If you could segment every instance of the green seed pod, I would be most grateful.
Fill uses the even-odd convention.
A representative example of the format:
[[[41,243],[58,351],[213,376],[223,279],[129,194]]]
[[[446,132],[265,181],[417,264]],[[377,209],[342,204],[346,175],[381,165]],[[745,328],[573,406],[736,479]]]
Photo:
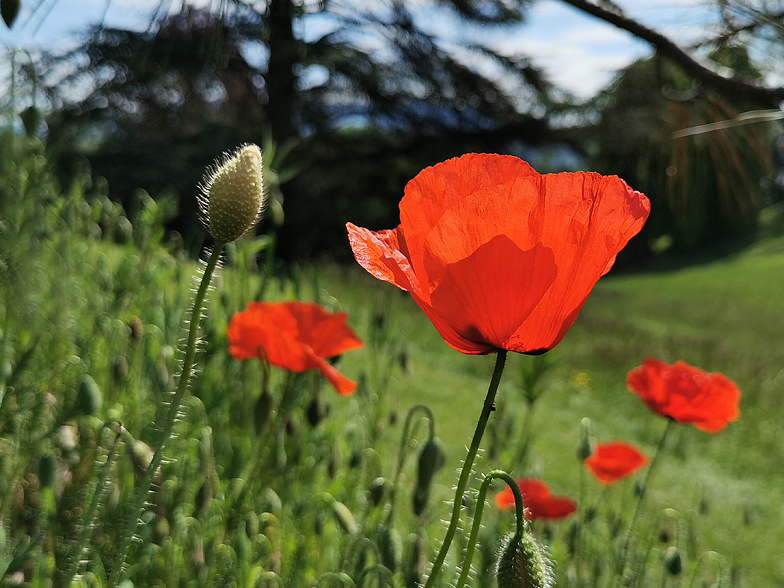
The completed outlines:
[[[129,321],[128,325],[130,332],[130,336],[132,340],[137,341],[141,340],[144,334],[144,325],[142,321],[139,317],[134,317]]]
[[[665,553],[665,568],[670,575],[677,576],[683,571],[683,565],[682,558],[680,552],[676,546],[670,546]]]
[[[382,477],[376,477],[370,484],[368,488],[368,496],[371,504],[376,507],[380,505],[383,500],[386,493],[386,480]]]
[[[243,146],[233,154],[225,154],[222,161],[216,164],[208,172],[200,186],[202,193],[199,199],[199,208],[203,223],[217,243],[223,244],[235,241],[253,228],[262,216],[265,202],[263,175],[262,153],[257,145],[249,144]]]
[[[576,449],[576,454],[579,461],[583,462],[593,454],[594,449],[592,440],[590,436],[590,431],[591,421],[586,417],[581,420],[581,437]]]
[[[129,371],[129,365],[127,360],[124,356],[120,356],[115,358],[112,365],[112,375],[114,383],[118,385],[124,383]]]
[[[384,525],[378,524],[376,531],[377,542],[382,564],[394,573],[400,570],[402,561],[402,540],[398,531],[394,528],[385,527]]]
[[[41,456],[38,466],[38,479],[42,488],[48,488],[53,486],[55,481],[57,466],[56,459],[52,455],[47,453]]]
[[[274,400],[271,394],[268,390],[264,390],[257,400],[254,410],[254,423],[256,434],[259,435],[263,432],[271,417],[272,413]]]
[[[208,479],[200,487],[195,496],[194,503],[194,513],[197,518],[200,519],[204,517],[209,506],[212,500],[213,494],[212,487]]]
[[[406,586],[417,586],[421,584],[427,567],[428,547],[428,538],[425,530],[422,526],[418,532],[409,534],[407,541],[407,550],[406,563],[404,573],[406,580]]]
[[[41,120],[41,115],[39,110],[34,106],[30,106],[21,112],[20,116],[26,133],[28,137],[32,137],[36,135],[37,130]]]
[[[139,475],[145,475],[152,462],[155,452],[148,444],[140,440],[133,440],[130,446],[130,453],[131,459]]]
[[[418,455],[418,463],[417,486],[429,489],[435,474],[445,463],[445,455],[441,443],[437,437],[431,437],[421,448]]]
[[[336,500],[332,504],[336,520],[339,525],[344,532],[352,535],[356,533],[358,528],[352,513],[346,505]]]
[[[526,532],[519,540],[515,540],[514,534],[510,533],[502,539],[496,572],[497,584],[498,588],[550,588],[553,584],[553,578],[550,561],[543,549],[530,533]]]
[[[306,416],[309,423],[312,427],[315,427],[323,420],[324,414],[323,408],[318,398],[314,397],[306,408]]]
[[[96,382],[89,374],[85,374],[81,379],[78,388],[75,408],[78,414],[90,416],[94,415],[99,411],[102,404],[102,394],[100,389]]]
[[[421,515],[425,508],[429,499],[430,491],[430,486],[417,486],[413,492],[412,499],[413,510],[416,516]]]

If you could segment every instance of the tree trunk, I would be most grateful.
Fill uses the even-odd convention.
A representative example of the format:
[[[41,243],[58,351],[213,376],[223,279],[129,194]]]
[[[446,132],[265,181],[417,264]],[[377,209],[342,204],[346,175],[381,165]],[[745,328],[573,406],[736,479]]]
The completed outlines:
[[[294,36],[292,22],[295,14],[295,10],[291,0],[270,0],[268,23],[269,29],[269,48],[270,52],[268,72],[265,78],[269,100],[267,112],[274,140],[279,144],[295,133],[292,117],[292,109],[295,97],[294,88],[295,78],[293,68],[298,60],[298,43]]]

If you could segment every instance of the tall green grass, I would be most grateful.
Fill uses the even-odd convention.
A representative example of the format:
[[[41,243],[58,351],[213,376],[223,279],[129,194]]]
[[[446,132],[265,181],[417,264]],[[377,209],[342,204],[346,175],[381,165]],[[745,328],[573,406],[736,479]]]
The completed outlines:
[[[415,585],[443,534],[448,501],[487,388],[494,357],[465,357],[447,346],[408,295],[353,268],[333,265],[275,267],[263,261],[272,241],[264,237],[230,246],[203,322],[199,374],[185,400],[183,413],[128,560],[126,586]],[[635,500],[633,479],[604,492],[581,471],[575,452],[583,416],[591,420],[591,432],[600,442],[618,438],[639,444],[650,456],[666,424],[625,389],[625,374],[648,356],[684,361],[734,378],[743,392],[741,419],[716,436],[677,426],[649,490],[639,542],[648,556],[646,585],[694,586],[717,581],[716,561],[726,561],[724,585],[754,587],[784,584],[784,532],[779,491],[784,475],[781,326],[784,310],[779,287],[784,257],[779,241],[771,239],[732,257],[676,271],[603,277],[563,344],[541,358],[510,356],[477,471],[505,468],[516,477],[535,475],[546,479],[555,493],[583,499],[579,515],[567,521],[533,524],[533,532],[550,546],[559,586],[610,586],[612,561]],[[0,163],[0,505],[0,577],[8,584],[63,586],[72,568],[78,586],[105,586],[139,480],[157,443],[178,361],[177,349],[197,267],[162,229],[172,207],[141,192],[132,211],[111,202],[105,184],[86,175],[72,186],[55,185],[38,141],[4,135]],[[353,397],[340,397],[311,372],[293,376],[273,367],[267,380],[259,361],[236,362],[227,352],[226,328],[232,315],[261,294],[268,300],[312,299],[334,310],[343,309],[367,347],[340,358],[339,369],[360,383]],[[394,521],[390,522],[389,503],[407,411],[422,402],[430,408],[447,463],[437,474],[424,513],[415,515],[411,502],[417,479],[416,452],[428,435],[427,422],[416,419],[397,489]],[[514,528],[513,517],[487,506],[471,586],[487,586],[501,534]],[[662,572],[665,553],[677,541],[687,568],[678,578]],[[274,412],[260,423],[259,398],[266,385],[273,399]],[[440,585],[447,585],[459,573],[459,558],[452,553]],[[587,559],[576,558],[574,539],[579,524]],[[469,516],[456,544],[465,546]],[[594,521],[582,519],[595,506]]]

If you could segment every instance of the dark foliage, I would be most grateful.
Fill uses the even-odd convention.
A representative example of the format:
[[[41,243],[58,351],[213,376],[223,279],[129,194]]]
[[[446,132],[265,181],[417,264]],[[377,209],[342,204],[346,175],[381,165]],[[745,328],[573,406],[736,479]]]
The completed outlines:
[[[297,145],[284,161],[271,161],[281,180],[295,178],[284,186],[286,221],[278,237],[283,257],[346,254],[343,224],[349,219],[370,226],[393,225],[397,219],[396,207],[406,181],[427,165],[469,151],[512,151],[515,145],[539,145],[554,138],[545,118],[554,105],[553,90],[528,60],[498,55],[478,44],[441,38],[422,31],[403,3],[395,2],[382,12],[346,8],[327,2],[310,15],[296,15],[288,0],[273,0],[263,13],[241,3],[221,17],[194,8],[162,19],[150,33],[94,28],[81,48],[65,56],[48,56],[43,77],[57,111],[49,120],[51,149],[57,153],[65,174],[81,154],[87,156],[94,174],[107,177],[113,197],[126,203],[134,189],[143,188],[155,196],[168,191],[180,195],[182,216],[175,226],[188,237],[196,220],[192,198],[202,169],[218,153],[244,142],[294,141]],[[490,26],[521,19],[523,6],[512,11],[502,2],[460,2],[451,9],[468,22]],[[291,31],[294,18],[330,18],[331,29],[317,39],[295,39]],[[88,95],[73,98],[75,93],[89,87]]]

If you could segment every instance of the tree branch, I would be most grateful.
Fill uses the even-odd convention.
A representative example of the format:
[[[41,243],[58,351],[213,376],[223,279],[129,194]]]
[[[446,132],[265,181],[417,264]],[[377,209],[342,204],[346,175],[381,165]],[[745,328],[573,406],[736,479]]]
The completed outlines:
[[[562,0],[566,3],[584,12],[620,28],[649,43],[662,55],[670,58],[692,76],[725,93],[770,107],[777,107],[784,99],[784,87],[768,87],[753,79],[739,76],[725,76],[716,69],[707,66],[699,62],[667,37],[618,12],[611,11],[586,0]]]

